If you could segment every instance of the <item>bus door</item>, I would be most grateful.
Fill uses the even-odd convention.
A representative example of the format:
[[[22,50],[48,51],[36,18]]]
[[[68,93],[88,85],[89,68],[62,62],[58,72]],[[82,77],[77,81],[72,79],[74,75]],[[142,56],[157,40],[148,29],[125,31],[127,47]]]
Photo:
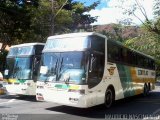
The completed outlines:
[[[90,60],[88,76],[88,85],[89,91],[88,91],[91,98],[91,102],[92,100],[93,104],[97,104],[97,100],[99,102],[103,102],[103,100],[104,100],[102,96],[103,96],[102,90],[102,86],[98,84],[102,81],[102,79],[104,71],[104,55],[99,53],[94,53],[90,55]]]

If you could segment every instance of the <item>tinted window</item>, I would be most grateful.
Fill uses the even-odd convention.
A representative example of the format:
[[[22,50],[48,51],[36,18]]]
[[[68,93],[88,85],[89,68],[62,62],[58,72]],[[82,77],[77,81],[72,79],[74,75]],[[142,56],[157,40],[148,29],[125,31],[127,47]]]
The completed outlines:
[[[120,45],[113,41],[108,40],[107,43],[107,50],[108,50],[107,54],[108,60],[109,62],[113,62],[117,63],[124,64],[131,66],[140,67],[150,69],[155,69],[155,64],[154,60],[148,57],[136,52],[137,51],[134,51]]]
[[[104,53],[105,51],[105,38],[104,38],[97,36],[91,36],[91,46],[92,50]]]
[[[40,55],[41,54],[44,47],[44,45],[36,45],[35,48],[35,53],[36,55]]]

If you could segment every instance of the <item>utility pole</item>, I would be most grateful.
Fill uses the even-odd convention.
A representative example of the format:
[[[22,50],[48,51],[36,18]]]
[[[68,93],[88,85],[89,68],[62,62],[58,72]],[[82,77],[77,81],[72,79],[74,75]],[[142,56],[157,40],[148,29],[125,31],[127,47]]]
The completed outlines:
[[[55,34],[54,33],[54,1],[52,0],[51,3],[52,1],[51,5],[52,3],[51,8],[51,13],[52,11],[51,16],[51,35]]]
[[[51,35],[54,35],[54,20],[56,16],[57,16],[64,6],[64,4],[65,6],[68,1],[69,0],[66,0],[63,4],[55,14],[54,16],[54,0],[50,1],[52,2],[52,6],[51,7],[52,10],[51,13],[52,11],[51,16]]]

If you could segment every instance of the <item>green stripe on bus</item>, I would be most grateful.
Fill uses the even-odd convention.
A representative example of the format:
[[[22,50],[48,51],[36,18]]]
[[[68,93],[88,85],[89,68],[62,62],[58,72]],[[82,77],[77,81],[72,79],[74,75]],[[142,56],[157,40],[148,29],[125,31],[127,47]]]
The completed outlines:
[[[124,96],[125,97],[131,96],[135,95],[135,92],[133,88],[132,80],[131,76],[130,67],[118,64],[117,65],[118,70],[119,74],[119,75],[123,90]]]
[[[27,80],[21,79],[16,80],[17,83],[23,83]]]
[[[56,84],[55,87],[61,89],[68,89],[70,86],[69,85],[61,84]]]

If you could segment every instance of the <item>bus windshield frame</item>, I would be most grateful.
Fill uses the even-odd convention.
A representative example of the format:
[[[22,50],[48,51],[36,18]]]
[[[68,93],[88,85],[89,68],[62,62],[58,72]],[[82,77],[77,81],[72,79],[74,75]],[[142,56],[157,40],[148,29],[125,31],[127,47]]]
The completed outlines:
[[[9,52],[7,56],[10,57],[18,56],[27,55],[33,55],[35,50],[34,46],[24,46],[20,47],[12,47]]]
[[[48,39],[44,48],[43,52],[51,52],[55,51],[53,52],[58,51],[58,52],[65,51],[76,51],[74,50],[79,51],[84,50],[90,47],[90,36],[83,36],[81,37],[77,37],[69,38],[71,37],[65,38],[58,38]]]

